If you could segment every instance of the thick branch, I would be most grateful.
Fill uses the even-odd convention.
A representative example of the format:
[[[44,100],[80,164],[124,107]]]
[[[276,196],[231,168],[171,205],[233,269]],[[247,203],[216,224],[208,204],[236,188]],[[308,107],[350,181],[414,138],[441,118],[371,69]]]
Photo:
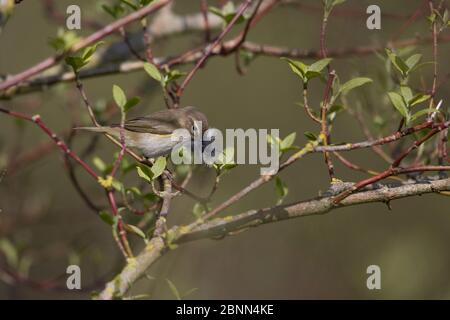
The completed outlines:
[[[317,198],[292,204],[257,210],[253,210],[233,216],[218,218],[202,224],[194,224],[193,229],[189,226],[174,227],[169,231],[175,233],[175,238],[172,243],[178,244],[201,239],[223,237],[241,231],[264,224],[312,215],[325,214],[334,209],[375,202],[387,203],[393,200],[431,193],[450,191],[450,178],[426,183],[407,184],[392,188],[386,186],[375,190],[365,191],[353,194],[346,198],[337,206],[333,204],[333,197]],[[151,240],[144,250],[123,269],[106,287],[98,296],[102,299],[110,299],[123,296],[131,287],[159,257],[163,255],[167,248],[162,239],[158,237]]]

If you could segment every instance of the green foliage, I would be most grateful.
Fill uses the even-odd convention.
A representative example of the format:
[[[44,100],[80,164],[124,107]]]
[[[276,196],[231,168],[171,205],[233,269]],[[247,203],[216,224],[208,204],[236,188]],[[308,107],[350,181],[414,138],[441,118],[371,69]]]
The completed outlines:
[[[295,132],[290,134],[283,139],[281,139],[278,137],[272,137],[269,133],[267,136],[267,140],[270,145],[274,145],[278,149],[280,156],[284,153],[290,150],[294,150],[299,148],[293,145],[295,141],[296,137],[296,133]]]
[[[164,75],[163,80],[163,86],[165,87],[170,83],[186,75],[186,73],[185,72],[181,72],[178,70],[170,70]]]
[[[219,17],[226,23],[224,24],[228,24],[232,21],[236,14],[236,8],[233,2],[232,1],[228,1],[222,8],[219,8],[211,6],[208,8],[210,12]],[[236,24],[239,24],[245,21],[248,17],[243,14],[237,19]]]
[[[110,15],[115,19],[116,19],[126,11],[121,3],[118,3],[111,6],[110,6],[106,4],[102,4],[101,7],[104,11]]]
[[[104,4],[101,5],[101,8],[115,19],[119,18],[120,16],[126,12],[126,9],[129,9],[133,11],[136,11],[154,1],[155,0],[119,0],[118,2],[112,5]]]
[[[313,133],[309,131],[305,131],[304,134],[305,137],[310,141],[317,141],[318,137]]]
[[[154,79],[159,82],[161,82],[163,78],[157,67],[153,64],[147,62],[145,63],[144,64],[144,69],[148,74],[148,75]]]
[[[154,179],[160,176],[164,171],[166,167],[167,162],[165,157],[158,157],[155,162],[151,168],[151,170],[153,174],[153,179]]]
[[[280,58],[288,62],[291,69],[301,79],[305,85],[312,79],[317,77],[321,77],[323,69],[333,60],[330,58],[323,59],[316,62],[309,66],[300,61],[293,60],[288,58]]]
[[[275,179],[275,189],[277,197],[277,205],[280,205],[283,201],[286,196],[287,196],[288,192],[288,188],[286,184],[282,181],[280,177],[277,176]]]
[[[388,94],[391,101],[393,105],[401,115],[405,118],[407,118],[409,114],[409,111],[406,104],[403,99],[401,95],[395,92],[389,92]]]
[[[115,224],[116,217],[112,216],[109,212],[105,211],[101,211],[100,213],[99,211],[99,215],[102,221],[103,221],[109,225],[112,226]]]
[[[234,160],[234,149],[230,148],[226,148],[228,149],[223,150],[218,156],[213,166],[217,172],[221,175],[232,169],[236,167],[237,165]]]
[[[322,0],[322,1],[324,8],[324,17],[327,18],[331,13],[334,7],[341,4],[345,2],[347,0]]]
[[[431,27],[435,24],[437,25],[438,29],[438,33],[441,33],[442,31],[450,26],[449,13],[448,9],[446,8],[443,13],[442,13],[435,9],[433,13],[429,16],[427,18],[430,23]]]
[[[164,171],[166,167],[167,163],[167,161],[165,157],[158,157],[151,168],[145,165],[141,164],[136,167],[139,178],[140,177],[146,181],[150,183],[160,176]]]
[[[90,62],[93,55],[97,49],[98,46],[104,43],[105,42],[101,41],[91,46],[86,47],[81,55],[77,56],[69,56],[65,58],[65,62],[72,67],[75,72],[78,72],[79,70]]]
[[[293,144],[295,141],[296,137],[296,133],[294,132],[293,132],[283,139],[280,144],[280,150],[281,152],[285,152],[292,149]]]
[[[113,91],[112,89],[113,95],[113,97],[115,102],[119,108],[124,109],[127,99],[125,94],[123,90],[117,85],[113,85]]]
[[[107,165],[100,157],[96,156],[92,159],[92,161],[94,165],[102,174],[102,175],[106,176],[112,172],[113,166],[111,165]]]
[[[130,224],[126,224],[125,226],[126,230],[136,235],[145,240],[147,240],[147,236],[146,235],[141,229],[136,226]]]
[[[175,81],[185,75],[186,75],[186,73],[178,71],[179,70],[168,70],[165,74],[161,73],[159,69],[153,64],[149,63],[144,63],[144,69],[150,77],[160,83],[163,88],[163,89],[167,87],[168,84],[174,81]]]
[[[414,54],[405,60],[391,50],[386,48],[386,53],[389,59],[392,64],[397,70],[401,75],[404,82],[410,74],[419,69],[419,68],[428,64],[433,64],[431,62],[420,63],[422,59],[422,54]]]
[[[340,88],[339,93],[340,94],[346,95],[348,93],[352,90],[362,86],[369,83],[372,83],[373,81],[372,79],[364,77],[358,77],[353,79],[352,79],[343,84]]]
[[[206,212],[205,206],[202,204],[198,202],[196,202],[192,210],[192,214],[198,219],[202,217]]]
[[[80,38],[78,36],[74,31],[68,31],[62,28],[60,28],[57,32],[57,36],[53,38],[52,37],[49,41],[50,46],[60,53],[69,51],[74,44],[79,41]]]
[[[19,262],[19,254],[17,249],[11,241],[10,241],[6,238],[1,238],[0,241],[0,252],[4,255],[9,266],[13,267],[17,267],[17,266]]]
[[[395,108],[401,115],[405,119],[407,124],[409,124],[417,119],[423,115],[431,111],[428,109],[419,111],[413,114],[412,113],[412,108],[430,99],[431,96],[421,93],[413,95],[412,89],[405,85],[400,86],[400,94],[396,92],[389,92],[388,95],[390,100],[392,104]]]
[[[179,292],[179,291],[173,283],[173,282],[168,279],[166,279],[167,282],[171,291],[177,300],[181,300],[182,298],[180,293]]]
[[[244,49],[240,49],[239,53],[242,60],[245,66],[251,65],[250,64],[256,57],[256,55],[252,52],[248,50]]]
[[[168,279],[166,279],[166,280],[168,284],[169,288],[174,296],[177,300],[181,300],[186,297],[190,295],[197,290],[199,289],[195,288],[190,289],[182,294],[180,292],[174,284],[173,282]]]
[[[113,85],[113,97],[115,102],[122,112],[126,113],[140,102],[140,98],[138,97],[132,97],[132,98],[128,100],[123,90],[117,85]]]
[[[327,117],[329,122],[332,123],[338,114],[345,110],[345,107],[341,105],[337,105],[335,104],[328,110]]]

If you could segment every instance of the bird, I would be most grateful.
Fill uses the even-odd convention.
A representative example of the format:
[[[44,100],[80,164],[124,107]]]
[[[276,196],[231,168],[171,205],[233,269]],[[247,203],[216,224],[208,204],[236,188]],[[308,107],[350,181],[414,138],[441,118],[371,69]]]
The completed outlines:
[[[167,109],[155,112],[149,115],[138,117],[125,121],[123,131],[120,124],[114,124],[110,126],[86,127],[78,127],[73,129],[95,132],[106,134],[120,140],[122,131],[126,147],[136,148],[147,158],[153,158],[168,155],[175,146],[180,143],[180,136],[174,136],[180,133],[174,131],[178,129],[184,129],[189,132],[191,139],[196,135],[202,137],[204,132],[209,129],[207,117],[195,107],[187,106],[187,107]]]

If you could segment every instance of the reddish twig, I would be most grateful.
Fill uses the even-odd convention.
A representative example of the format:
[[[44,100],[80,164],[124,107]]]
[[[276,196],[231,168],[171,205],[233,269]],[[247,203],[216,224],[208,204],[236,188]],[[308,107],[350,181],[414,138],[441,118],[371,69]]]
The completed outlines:
[[[109,35],[115,32],[120,28],[142,18],[147,15],[158,10],[169,3],[172,0],[162,0],[154,4],[151,4],[136,11],[122,18],[115,21],[96,32],[76,43],[66,52],[55,55],[44,60],[20,73],[17,74],[0,83],[0,91],[6,90],[30,78],[31,77],[44,71],[55,65],[66,56],[86,47],[94,44]]]
[[[39,115],[30,116],[22,113],[11,111],[0,107],[0,112],[2,112],[16,118],[22,119],[34,123],[51,138],[60,149],[64,155],[72,159],[78,163],[86,172],[98,182],[101,177],[85,162],[67,146],[67,144],[61,139],[44,123]],[[112,195],[112,191],[107,191],[109,200],[114,213],[118,213],[117,206],[116,208],[114,196]],[[123,228],[123,222],[119,221],[119,230]],[[124,253],[122,243],[118,244],[120,248]],[[127,254],[124,255],[127,257]]]
[[[237,11],[233,18],[213,43],[208,46],[207,47],[203,55],[196,64],[195,66],[189,73],[186,77],[183,82],[178,89],[176,95],[177,99],[180,99],[186,87],[192,79],[194,75],[203,64],[206,60],[211,54],[212,52],[219,44],[225,36],[232,28],[237,21],[241,16],[250,4],[252,0],[245,0],[245,2],[241,4],[240,8]]]

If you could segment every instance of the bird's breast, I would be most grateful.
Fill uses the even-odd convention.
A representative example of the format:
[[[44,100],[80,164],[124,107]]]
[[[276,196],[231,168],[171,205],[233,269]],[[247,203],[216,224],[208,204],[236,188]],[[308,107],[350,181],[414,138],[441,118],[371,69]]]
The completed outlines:
[[[142,133],[139,138],[139,142],[137,146],[147,158],[154,158],[160,156],[169,154],[174,146],[176,146],[180,141],[173,139],[171,134],[163,135],[159,135],[148,133]]]

